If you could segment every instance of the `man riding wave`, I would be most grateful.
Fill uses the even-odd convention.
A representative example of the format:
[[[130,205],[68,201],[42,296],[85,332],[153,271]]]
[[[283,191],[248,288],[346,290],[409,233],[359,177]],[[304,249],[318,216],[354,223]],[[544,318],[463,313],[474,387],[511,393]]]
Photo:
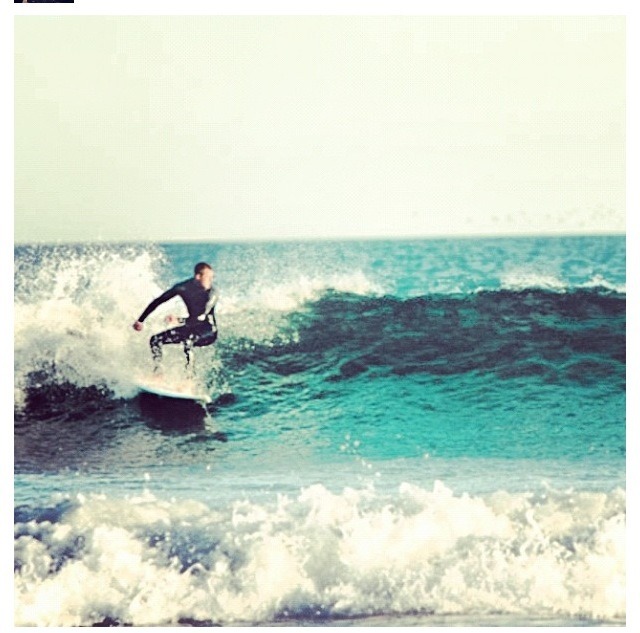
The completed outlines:
[[[157,307],[176,296],[180,296],[186,305],[189,316],[185,319],[168,318],[169,323],[178,322],[178,326],[151,336],[149,341],[154,364],[154,372],[158,372],[161,364],[163,345],[182,343],[186,359],[186,370],[192,370],[193,362],[192,348],[211,345],[216,341],[218,333],[214,310],[219,296],[213,286],[214,272],[211,266],[205,262],[200,262],[194,266],[194,276],[178,283],[151,302],[132,326],[137,331],[142,331],[144,321]]]

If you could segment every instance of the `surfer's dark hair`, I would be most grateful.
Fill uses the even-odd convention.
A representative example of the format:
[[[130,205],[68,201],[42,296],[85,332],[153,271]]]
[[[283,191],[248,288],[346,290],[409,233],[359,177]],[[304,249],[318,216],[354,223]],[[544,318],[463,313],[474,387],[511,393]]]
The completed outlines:
[[[195,265],[194,270],[194,275],[200,274],[206,269],[212,269],[212,268],[208,263],[204,262],[200,262]]]

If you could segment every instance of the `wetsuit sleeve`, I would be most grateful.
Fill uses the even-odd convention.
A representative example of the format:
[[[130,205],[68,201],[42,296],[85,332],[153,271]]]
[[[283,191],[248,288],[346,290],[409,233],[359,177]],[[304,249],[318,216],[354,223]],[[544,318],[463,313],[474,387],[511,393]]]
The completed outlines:
[[[151,302],[145,309],[138,319],[139,322],[143,322],[158,306],[174,297],[178,294],[178,286],[174,286],[158,297]]]

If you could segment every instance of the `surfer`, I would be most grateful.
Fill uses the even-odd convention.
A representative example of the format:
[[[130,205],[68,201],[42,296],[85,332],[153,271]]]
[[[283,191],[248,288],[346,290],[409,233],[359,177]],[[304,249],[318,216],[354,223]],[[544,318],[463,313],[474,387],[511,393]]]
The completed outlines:
[[[213,286],[214,272],[211,266],[205,262],[200,262],[195,265],[193,277],[178,283],[151,302],[132,326],[137,331],[142,331],[144,320],[160,305],[176,296],[180,296],[187,307],[188,317],[181,319],[170,316],[165,320],[169,323],[178,323],[179,325],[154,335],[150,339],[150,346],[154,364],[154,372],[159,371],[162,355],[162,345],[171,344],[183,343],[187,370],[192,370],[192,348],[211,345],[217,340],[217,326],[214,312],[218,294]]]

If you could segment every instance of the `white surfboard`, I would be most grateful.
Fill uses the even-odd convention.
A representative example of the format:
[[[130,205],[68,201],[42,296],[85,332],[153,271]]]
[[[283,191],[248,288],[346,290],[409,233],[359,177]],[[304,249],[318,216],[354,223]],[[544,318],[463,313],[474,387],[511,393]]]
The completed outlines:
[[[205,403],[209,403],[212,401],[210,395],[198,391],[198,387],[193,382],[185,380],[174,384],[166,384],[160,379],[141,379],[136,381],[136,385],[141,391],[161,397]]]

